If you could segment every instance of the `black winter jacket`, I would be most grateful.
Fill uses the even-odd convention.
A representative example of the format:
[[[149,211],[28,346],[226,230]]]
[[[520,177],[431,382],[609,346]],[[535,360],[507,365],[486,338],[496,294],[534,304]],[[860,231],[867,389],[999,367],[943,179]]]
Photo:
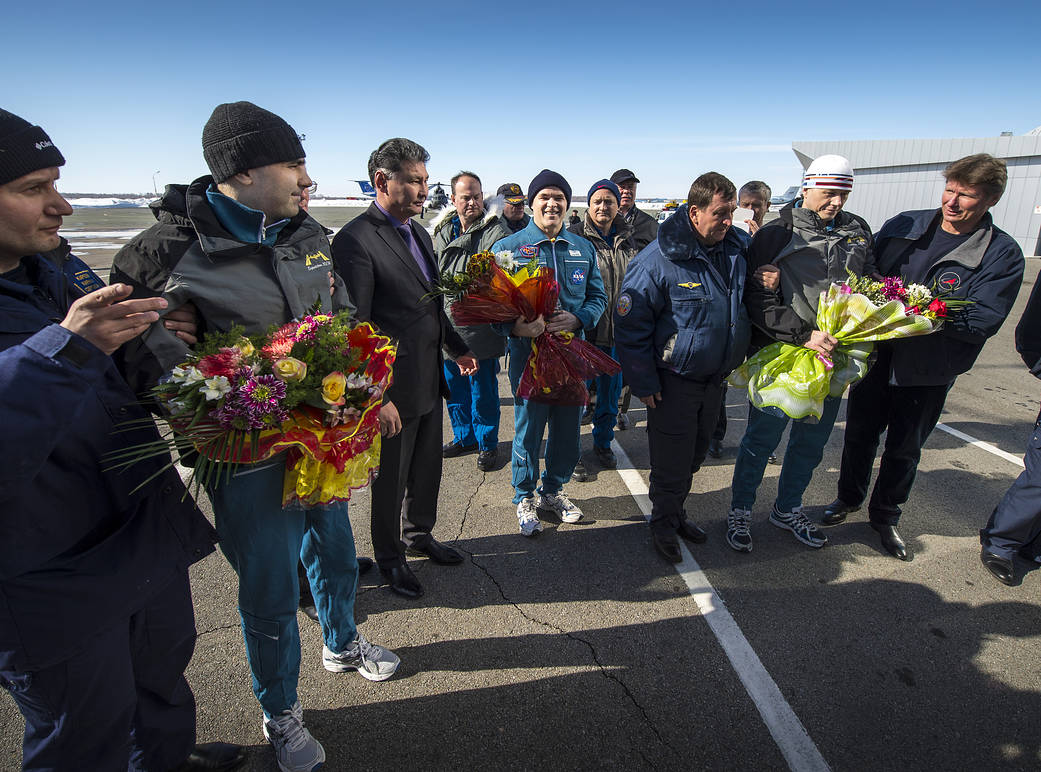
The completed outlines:
[[[950,298],[969,299],[971,303],[953,313],[940,329],[930,335],[880,343],[892,348],[890,383],[897,386],[941,385],[950,383],[972,367],[988,338],[997,333],[1012,308],[1022,282],[1025,264],[1021,248],[1013,238],[995,226],[989,212],[966,242],[934,263],[921,275],[903,275],[903,281],[919,283],[931,288],[938,285]],[[939,225],[940,209],[905,211],[886,222],[876,236],[876,251],[879,271],[886,276],[901,276],[907,260],[914,249],[932,237]]]

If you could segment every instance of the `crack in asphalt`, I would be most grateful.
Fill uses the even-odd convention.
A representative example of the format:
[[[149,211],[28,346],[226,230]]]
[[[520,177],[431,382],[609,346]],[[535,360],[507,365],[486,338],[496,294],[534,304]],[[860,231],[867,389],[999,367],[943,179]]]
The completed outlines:
[[[469,511],[478,492],[487,478],[486,474],[464,508],[462,520],[459,531],[454,541],[456,547],[468,555],[472,565],[482,572],[494,585],[503,601],[514,608],[523,618],[532,623],[549,629],[570,640],[583,644],[588,650],[601,675],[619,686],[633,706],[637,709],[643,718],[644,722],[657,738],[659,742],[672,754],[678,757],[676,751],[659,731],[645,709],[625,683],[607,668],[600,658],[598,651],[592,642],[574,633],[531,615],[509,598],[503,586],[487,567],[480,563],[472,552],[458,545],[458,540],[461,538]],[[633,742],[633,748],[651,768],[656,766],[637,743]]]
[[[241,622],[238,622],[230,624],[217,626],[201,632],[197,632],[196,637],[198,639],[215,632],[230,629],[241,629]]]

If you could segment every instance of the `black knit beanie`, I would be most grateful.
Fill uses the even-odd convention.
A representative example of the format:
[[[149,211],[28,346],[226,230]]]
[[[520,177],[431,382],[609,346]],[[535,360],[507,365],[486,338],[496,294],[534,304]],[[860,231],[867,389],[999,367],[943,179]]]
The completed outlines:
[[[248,101],[217,105],[203,129],[202,140],[204,158],[216,182],[223,182],[237,173],[276,163],[295,160],[305,157],[304,149],[296,132],[284,119]]]
[[[558,187],[564,194],[567,202],[566,206],[569,208],[572,196],[572,190],[570,186],[563,176],[556,172],[548,169],[543,169],[531,182],[528,187],[527,198],[529,207],[533,206],[534,199],[538,192],[547,187]]]
[[[65,159],[41,127],[30,124],[20,117],[8,111],[0,109],[0,186],[37,170],[65,165]]]

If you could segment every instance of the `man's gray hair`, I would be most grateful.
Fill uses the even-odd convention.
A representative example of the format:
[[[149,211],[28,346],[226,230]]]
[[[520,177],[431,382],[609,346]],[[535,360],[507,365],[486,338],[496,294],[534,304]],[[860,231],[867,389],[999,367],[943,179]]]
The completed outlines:
[[[370,156],[368,162],[368,172],[370,184],[375,184],[375,174],[377,170],[382,170],[389,177],[400,171],[405,164],[412,163],[426,163],[430,158],[429,154],[420,144],[405,138],[392,138],[382,143]]]
[[[765,203],[769,204],[772,193],[771,189],[765,182],[757,180],[753,180],[746,183],[739,189],[738,200],[746,195],[761,198]]]

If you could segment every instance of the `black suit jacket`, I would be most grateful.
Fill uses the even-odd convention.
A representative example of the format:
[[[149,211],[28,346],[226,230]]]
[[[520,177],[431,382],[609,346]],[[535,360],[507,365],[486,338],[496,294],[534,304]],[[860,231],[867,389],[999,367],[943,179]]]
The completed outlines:
[[[341,228],[332,241],[332,253],[337,272],[344,278],[360,321],[369,321],[397,341],[398,348],[391,385],[385,399],[394,403],[403,418],[422,416],[437,407],[439,400],[449,394],[443,371],[442,346],[454,357],[466,354],[467,346],[449,322],[440,299],[430,296],[433,288],[422,272],[400,234],[376,205],[372,204],[364,213]],[[433,271],[437,271],[431,240],[424,228],[416,226],[412,230]]]

